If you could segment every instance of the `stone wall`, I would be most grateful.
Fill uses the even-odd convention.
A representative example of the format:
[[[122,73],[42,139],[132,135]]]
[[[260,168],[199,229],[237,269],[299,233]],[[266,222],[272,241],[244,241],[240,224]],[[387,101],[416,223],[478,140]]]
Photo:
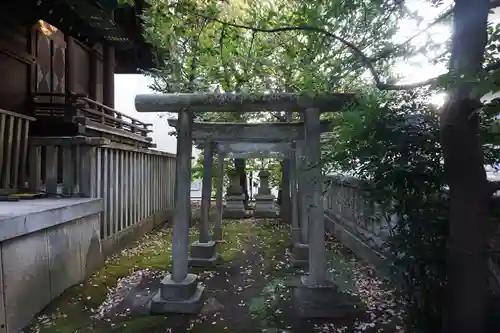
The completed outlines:
[[[331,176],[326,178],[323,200],[324,204],[327,231],[335,234],[339,240],[359,257],[368,261],[384,274],[388,274],[390,263],[385,255],[384,243],[390,235],[390,225],[395,223],[395,215],[388,221],[377,205],[369,199],[367,193],[363,189],[363,181],[350,177]],[[500,294],[500,225],[493,225],[490,240],[490,255],[489,259],[490,285],[493,292]],[[493,202],[495,208],[500,206],[500,198],[496,198]]]
[[[390,232],[390,223],[383,215],[378,206],[369,199],[367,194],[363,189],[363,183],[357,179],[349,177],[330,176],[326,178],[323,196],[323,202],[325,211],[326,227],[327,232],[333,233],[342,243],[353,251],[358,257],[368,261],[377,267],[381,272],[388,274],[388,263],[384,254],[384,243]]]

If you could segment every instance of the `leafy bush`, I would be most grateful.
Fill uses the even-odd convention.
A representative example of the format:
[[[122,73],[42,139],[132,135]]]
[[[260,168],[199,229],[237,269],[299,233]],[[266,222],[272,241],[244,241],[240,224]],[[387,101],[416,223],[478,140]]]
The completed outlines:
[[[436,109],[428,104],[429,96],[425,90],[412,91],[385,93],[375,91],[365,94],[358,105],[347,111],[332,117],[335,127],[334,134],[323,148],[323,156],[327,167],[338,172],[347,173],[368,181],[368,190],[373,200],[380,203],[388,218],[395,213],[398,217],[387,245],[387,253],[391,255],[394,266],[394,273],[407,306],[407,332],[440,332],[446,277],[446,254],[449,210],[439,134],[439,115]],[[499,156],[497,141],[498,135],[491,131],[495,116],[500,112],[495,100],[482,110],[482,134],[485,141],[484,150],[487,163],[497,163]]]
[[[441,312],[446,269],[445,260],[448,212],[446,203],[444,175],[439,137],[438,115],[434,109],[427,104],[427,95],[423,90],[390,94],[370,93],[364,96],[359,105],[333,118],[336,128],[335,134],[326,146],[324,157],[331,167],[342,172],[348,172],[361,179],[369,180],[369,192],[373,200],[380,203],[389,220],[394,213],[399,217],[389,241],[387,252],[392,254],[396,275],[408,308],[407,329],[413,332],[421,328],[426,332],[436,332],[440,329]]]

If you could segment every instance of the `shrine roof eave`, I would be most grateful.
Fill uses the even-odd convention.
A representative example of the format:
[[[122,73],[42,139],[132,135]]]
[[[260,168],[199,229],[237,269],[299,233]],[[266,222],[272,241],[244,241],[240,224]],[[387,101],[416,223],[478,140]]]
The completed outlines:
[[[258,94],[254,93],[174,93],[172,94],[144,94],[135,96],[135,106],[138,112],[180,112],[184,110],[189,110],[195,112],[246,112],[279,111],[287,110],[300,111],[310,108],[315,108],[319,109],[323,112],[329,112],[338,111],[350,103],[355,102],[355,94],[333,93],[312,96],[296,93],[273,93],[266,94],[262,93]]]

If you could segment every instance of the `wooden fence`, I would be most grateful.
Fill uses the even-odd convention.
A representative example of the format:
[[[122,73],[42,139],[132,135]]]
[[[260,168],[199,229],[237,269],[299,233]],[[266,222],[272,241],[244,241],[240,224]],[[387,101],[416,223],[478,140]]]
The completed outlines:
[[[157,213],[171,210],[174,204],[175,162],[175,155],[111,142],[104,138],[80,137],[37,137],[30,140],[30,184],[34,190],[41,190],[53,195],[104,198],[104,210],[101,220],[101,238],[106,240]]]
[[[30,123],[36,119],[24,115],[0,109],[0,194],[5,193],[14,192],[26,179],[26,163],[28,143],[28,135]]]

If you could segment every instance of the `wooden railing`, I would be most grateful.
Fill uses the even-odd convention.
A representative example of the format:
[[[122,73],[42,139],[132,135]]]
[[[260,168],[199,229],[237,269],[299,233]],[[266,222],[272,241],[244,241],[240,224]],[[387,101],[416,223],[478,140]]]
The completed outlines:
[[[95,197],[104,199],[104,211],[101,221],[101,237],[105,239],[111,237],[120,232],[159,212],[173,209],[173,200],[175,176],[175,155],[149,149],[137,148],[111,142],[107,139],[86,137],[39,137],[30,139],[30,186],[35,189],[45,191],[49,194],[58,195]]]
[[[30,123],[36,119],[24,115],[0,109],[0,194],[13,192],[26,181],[27,168],[26,167],[28,142],[28,136]]]
[[[151,124],[142,122],[126,115],[111,108],[86,97],[82,97],[77,100],[81,103],[80,109],[84,117],[91,119],[96,122],[100,123],[113,128],[122,129],[129,132],[137,134],[144,137],[148,137],[148,134],[153,131],[148,128]]]
[[[86,129],[107,135],[112,139],[115,137],[121,137],[130,140],[142,143],[144,147],[153,147],[152,140],[149,135],[152,131],[150,128],[153,124],[146,123],[126,115],[112,108],[102,104],[89,98],[85,95],[70,93],[33,93],[34,105],[34,113],[35,117],[62,119],[67,122],[71,122],[82,125]],[[86,135],[86,133],[80,133],[79,134]]]

